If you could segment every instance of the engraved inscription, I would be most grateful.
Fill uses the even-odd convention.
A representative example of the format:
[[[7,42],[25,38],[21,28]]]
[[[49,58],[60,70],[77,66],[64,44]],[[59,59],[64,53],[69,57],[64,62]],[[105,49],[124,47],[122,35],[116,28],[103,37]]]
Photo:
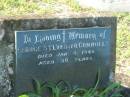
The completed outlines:
[[[98,50],[105,48],[108,43],[109,40],[106,37],[107,33],[108,35],[110,31],[109,31],[105,29],[100,29],[99,31],[95,30],[87,30],[82,29],[78,30],[74,29],[68,30],[62,29],[60,30],[52,30],[44,31],[44,33],[40,33],[40,34],[36,31],[32,34],[29,33],[23,34],[23,39],[24,39],[22,44],[25,46],[21,47],[18,47],[17,50],[18,53],[25,53],[23,54],[30,53],[35,53],[35,57],[37,61],[36,65],[40,66],[44,65],[53,64],[57,64],[79,62],[86,62],[94,61],[95,59],[95,57],[94,57],[97,52],[99,52]],[[54,32],[56,33],[53,33]]]

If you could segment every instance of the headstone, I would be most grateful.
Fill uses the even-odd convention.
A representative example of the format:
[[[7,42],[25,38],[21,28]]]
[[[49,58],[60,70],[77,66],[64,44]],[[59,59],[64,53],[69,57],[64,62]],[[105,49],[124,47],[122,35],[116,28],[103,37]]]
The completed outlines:
[[[94,86],[97,79],[97,75],[100,70],[100,80],[99,87],[104,87],[109,83],[110,79],[109,78],[111,69],[111,65],[114,63],[111,60],[112,53],[111,48],[112,50],[112,41],[113,43],[112,35],[112,31],[110,27],[89,27],[87,28],[81,28],[59,29],[38,30],[34,30],[16,31],[15,35],[16,39],[15,38],[16,44],[16,72],[15,89],[16,97],[23,92],[32,91],[32,83],[31,83],[33,78],[37,79],[41,81],[45,81],[58,82],[59,80],[63,80],[69,82],[72,86],[77,87],[83,87],[87,88],[92,87]]]

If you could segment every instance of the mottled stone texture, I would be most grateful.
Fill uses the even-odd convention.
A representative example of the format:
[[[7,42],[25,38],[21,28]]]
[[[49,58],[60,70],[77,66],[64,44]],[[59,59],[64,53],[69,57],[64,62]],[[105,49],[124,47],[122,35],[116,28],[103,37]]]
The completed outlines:
[[[11,46],[12,45],[9,45],[5,43],[0,43],[0,97],[6,97],[9,93],[11,89],[11,82],[10,75],[12,71],[10,66],[11,64],[12,62],[13,64],[13,53],[12,55],[13,50]]]
[[[107,26],[112,27],[112,38],[113,38],[111,51],[113,52],[111,59],[112,63],[115,64],[115,45],[116,37],[115,39],[116,33],[116,18],[114,17],[85,17],[81,18],[66,18],[60,19],[56,18],[50,19],[24,19],[14,20],[16,19],[6,20],[0,21],[0,97],[8,97],[9,94],[9,97],[13,97],[13,93],[14,85],[13,80],[14,82],[14,78],[15,72],[14,74],[15,62],[15,51],[14,47],[15,39],[15,31],[18,30],[40,30],[47,29],[72,28],[76,28],[93,27],[97,26],[102,27]],[[115,67],[114,65],[111,67]]]

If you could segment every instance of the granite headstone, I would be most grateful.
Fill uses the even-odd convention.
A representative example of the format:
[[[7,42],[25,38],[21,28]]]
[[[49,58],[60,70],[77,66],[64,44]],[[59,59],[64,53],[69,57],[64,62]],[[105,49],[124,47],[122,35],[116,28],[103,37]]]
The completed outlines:
[[[16,31],[15,34],[16,40],[15,38],[16,44],[16,69],[15,90],[16,96],[24,92],[31,91],[32,91],[32,84],[31,82],[33,78],[35,78],[41,81],[47,81],[56,82],[60,80],[64,80],[69,82],[72,86],[77,87],[84,87],[86,88],[93,87],[97,78],[98,71],[100,70],[100,80],[99,87],[105,87],[108,83],[110,81],[109,79],[111,68],[111,63],[112,65],[111,58],[112,53],[111,50],[112,46],[111,44],[112,32],[110,27],[89,27],[87,28],[81,28],[59,29],[38,30],[34,30]]]

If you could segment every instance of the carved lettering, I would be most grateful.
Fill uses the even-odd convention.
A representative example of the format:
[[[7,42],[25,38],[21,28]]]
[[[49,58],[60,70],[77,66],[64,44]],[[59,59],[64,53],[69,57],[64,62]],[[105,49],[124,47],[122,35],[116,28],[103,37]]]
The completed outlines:
[[[40,43],[41,44],[46,42],[47,41],[60,41],[61,39],[61,35],[59,34],[54,34],[52,35],[47,35],[43,36],[39,35],[35,35],[35,40],[34,44]]]
[[[36,55],[37,64],[40,66],[44,65],[62,63],[68,63],[72,61],[73,62],[82,62],[87,61],[85,62],[91,61],[93,60],[93,56],[99,51],[94,49],[103,49],[108,43],[106,40],[107,30],[102,30],[97,33],[95,31],[88,30],[90,31],[82,30],[84,31],[77,30],[71,31],[71,30],[67,32],[67,30],[61,30],[61,32],[57,31],[57,33],[46,33],[46,30],[45,33],[47,34],[42,33],[38,34],[39,33],[32,34],[34,35],[26,34],[22,36],[24,37],[23,44],[27,44],[23,47],[19,48],[17,48],[17,52],[20,53],[35,53]]]
[[[36,57],[39,59],[50,58],[53,56],[50,52],[49,54],[40,54]]]
[[[56,56],[62,57],[63,56],[67,56],[69,54],[66,52],[64,53],[58,53],[58,55]]]
[[[88,61],[92,61],[92,57],[78,57],[80,58],[75,58],[75,61],[80,62]]]
[[[24,44],[31,43],[31,37],[29,37],[26,33],[24,36]]]
[[[41,61],[37,64],[40,66],[41,65],[45,65],[54,64],[56,62],[53,60],[44,60],[46,61]]]
[[[68,57],[61,59],[62,63],[68,63],[69,61]]]
[[[96,39],[96,34],[94,33],[80,33],[74,32],[70,32],[69,34],[69,38],[70,40],[81,39],[89,39],[96,40],[97,38]]]

